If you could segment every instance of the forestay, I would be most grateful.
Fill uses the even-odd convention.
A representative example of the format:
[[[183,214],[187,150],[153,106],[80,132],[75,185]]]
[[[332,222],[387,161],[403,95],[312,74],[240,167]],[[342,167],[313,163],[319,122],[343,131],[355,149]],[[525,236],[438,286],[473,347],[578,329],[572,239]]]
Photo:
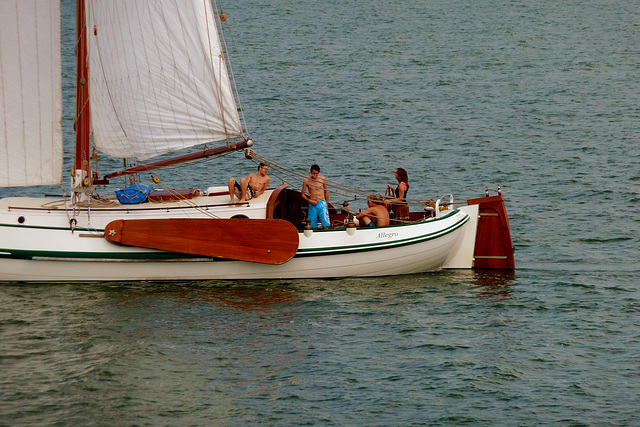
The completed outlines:
[[[60,1],[41,2],[18,0],[0,0],[0,186],[20,186],[61,184],[63,163],[61,65],[60,30]]]
[[[168,0],[160,2],[144,0],[87,0],[87,25],[91,107],[94,147],[110,156],[143,159],[212,141],[219,141],[242,136],[242,130],[211,6],[210,0]]]

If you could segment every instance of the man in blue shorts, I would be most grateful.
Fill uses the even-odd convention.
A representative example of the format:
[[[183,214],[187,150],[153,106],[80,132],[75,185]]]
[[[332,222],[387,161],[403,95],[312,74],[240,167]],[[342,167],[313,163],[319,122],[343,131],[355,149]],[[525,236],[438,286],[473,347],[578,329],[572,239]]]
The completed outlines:
[[[302,187],[302,197],[309,202],[308,211],[308,218],[312,228],[321,228],[330,226],[330,222],[328,210],[328,193],[326,181],[326,177],[319,175],[320,168],[317,164],[313,164],[310,169],[311,176],[304,179]],[[320,227],[318,227],[318,219],[320,222]],[[308,189],[309,195],[305,194]]]

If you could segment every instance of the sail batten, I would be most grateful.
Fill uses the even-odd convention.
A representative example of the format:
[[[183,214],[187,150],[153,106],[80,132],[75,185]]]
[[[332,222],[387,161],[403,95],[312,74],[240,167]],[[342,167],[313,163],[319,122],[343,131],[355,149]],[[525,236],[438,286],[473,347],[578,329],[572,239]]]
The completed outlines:
[[[0,186],[60,185],[62,178],[63,148],[62,136],[62,104],[60,30],[60,1],[41,2],[34,0],[0,0]]]
[[[92,106],[92,124],[94,145],[98,150],[115,157],[136,157],[141,160],[196,145],[233,138],[242,138],[243,134],[211,7],[209,0],[179,0],[156,2],[145,0],[87,0],[87,22],[89,38],[89,55],[90,95]]]

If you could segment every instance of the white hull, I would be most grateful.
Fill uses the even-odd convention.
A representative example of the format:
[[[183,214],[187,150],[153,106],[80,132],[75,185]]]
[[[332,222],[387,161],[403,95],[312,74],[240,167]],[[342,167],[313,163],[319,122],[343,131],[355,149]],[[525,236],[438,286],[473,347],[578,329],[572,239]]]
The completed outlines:
[[[95,281],[158,281],[181,280],[315,278],[398,275],[438,270],[449,260],[453,259],[460,248],[469,218],[469,214],[456,210],[438,218],[410,224],[371,228],[305,231],[299,234],[299,248],[294,258],[280,266],[212,258],[198,258],[154,250],[112,244],[103,237],[103,230],[106,224],[115,219],[164,218],[207,218],[213,211],[218,218],[229,218],[234,215],[242,214],[255,219],[265,219],[266,205],[271,190],[244,206],[228,206],[228,196],[201,197],[188,202],[150,203],[132,206],[85,210],[75,217],[77,223],[72,233],[70,226],[72,211],[60,207],[56,209],[42,209],[43,203],[50,203],[48,199],[3,199],[0,203],[0,281],[52,282]],[[201,208],[193,207],[197,203]]]

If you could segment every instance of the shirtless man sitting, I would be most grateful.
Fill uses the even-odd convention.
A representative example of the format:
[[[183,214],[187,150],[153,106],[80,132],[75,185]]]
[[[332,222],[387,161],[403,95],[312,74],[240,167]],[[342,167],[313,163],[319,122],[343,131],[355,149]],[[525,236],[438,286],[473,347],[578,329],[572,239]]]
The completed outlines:
[[[379,194],[370,194],[367,198],[368,209],[356,215],[356,218],[360,220],[364,227],[385,226],[390,224],[390,219],[387,207],[385,207],[383,197]]]
[[[320,168],[316,163],[310,167],[310,177],[303,179],[302,192],[302,198],[309,202],[308,211],[308,217],[311,228],[318,228],[318,221],[319,219],[321,224],[319,228],[330,227],[330,222],[328,210],[328,190],[325,176],[319,176]],[[309,195],[305,194],[308,188]]]
[[[246,178],[241,178],[239,184],[234,178],[230,178],[228,184],[230,199],[230,204],[233,204],[236,196],[240,198],[239,203],[245,202],[261,195],[267,188],[270,182],[270,177],[266,176],[270,167],[264,163],[260,163],[257,173],[252,173]]]

